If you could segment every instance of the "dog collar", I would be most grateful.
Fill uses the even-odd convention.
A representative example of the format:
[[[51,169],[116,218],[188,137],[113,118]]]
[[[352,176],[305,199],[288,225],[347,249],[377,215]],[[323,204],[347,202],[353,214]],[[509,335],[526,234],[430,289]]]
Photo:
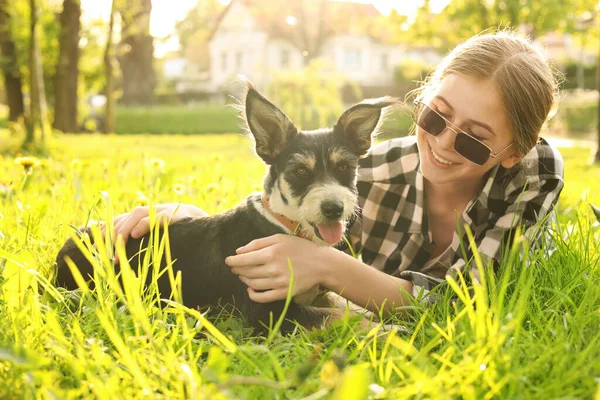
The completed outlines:
[[[297,236],[304,237],[299,228],[301,224],[297,221],[292,220],[285,216],[279,213],[275,212],[271,209],[269,199],[264,192],[261,197],[262,204],[267,212],[271,214],[274,218],[288,229],[293,232],[293,234]]]

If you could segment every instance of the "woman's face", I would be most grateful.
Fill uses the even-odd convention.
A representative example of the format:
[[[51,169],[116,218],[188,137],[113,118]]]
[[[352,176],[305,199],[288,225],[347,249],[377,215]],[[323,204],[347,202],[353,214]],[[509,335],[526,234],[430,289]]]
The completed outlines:
[[[481,141],[496,153],[513,143],[513,137],[508,119],[501,102],[499,94],[494,84],[488,80],[481,80],[463,75],[451,74],[443,79],[437,91],[424,99],[424,103],[447,119],[456,127]],[[425,179],[433,184],[443,184],[452,183],[457,184],[476,185],[481,182],[486,172],[499,163],[508,169],[521,160],[513,144],[496,158],[491,157],[482,165],[478,165],[466,159],[454,150],[454,144],[457,133],[447,128],[436,137],[417,127],[417,140],[421,161],[421,168]]]

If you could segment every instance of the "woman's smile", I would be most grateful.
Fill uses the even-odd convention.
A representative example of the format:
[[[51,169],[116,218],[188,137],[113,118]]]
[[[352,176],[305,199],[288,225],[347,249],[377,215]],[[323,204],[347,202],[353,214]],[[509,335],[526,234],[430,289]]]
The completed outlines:
[[[450,160],[444,157],[438,152],[436,152],[428,141],[425,141],[429,151],[427,151],[429,164],[430,164],[434,167],[441,169],[446,169],[455,168],[461,164]]]
[[[452,166],[450,165],[455,165],[456,163],[450,161],[444,158],[433,150],[433,149],[430,145],[430,149],[434,159],[445,165]]]

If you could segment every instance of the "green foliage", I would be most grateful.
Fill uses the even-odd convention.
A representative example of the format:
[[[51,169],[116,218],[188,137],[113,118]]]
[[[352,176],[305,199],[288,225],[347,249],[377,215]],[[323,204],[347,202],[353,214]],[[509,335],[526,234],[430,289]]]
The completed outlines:
[[[574,1],[552,0],[548,1],[528,0],[453,0],[438,14],[432,13],[431,0],[426,0],[418,10],[415,22],[411,25],[410,30],[396,32],[396,38],[400,41],[407,43],[432,46],[443,50],[448,50],[468,38],[483,31],[509,28],[514,29],[519,28],[524,30],[534,37],[538,37],[548,32],[558,31],[579,34],[583,32],[591,33],[590,37],[597,36],[596,24],[588,24],[583,26],[578,22],[595,11],[597,0],[578,0]],[[391,22],[400,22],[400,17],[396,15],[391,15]]]
[[[331,65],[324,60],[314,59],[304,69],[297,71],[278,71],[273,74],[273,78],[267,89],[267,93],[270,100],[282,108],[300,129],[314,129],[333,125],[344,111],[344,105],[342,101],[342,88],[345,83],[344,79],[333,72]]]
[[[104,63],[103,59],[105,42],[108,34],[108,25],[106,21],[98,20],[92,20],[82,24],[80,47],[81,47],[79,64],[80,76],[80,102],[85,102],[87,95],[103,93],[105,83],[104,68]],[[120,71],[117,67],[114,72],[117,79],[120,77]]]
[[[257,188],[266,168],[252,152],[250,139],[236,135],[174,136],[56,135],[49,155],[25,170],[25,159],[17,163],[11,155],[0,159],[0,398],[206,398],[210,399],[331,398],[337,399],[390,398],[592,398],[597,391],[600,368],[600,336],[597,312],[599,308],[600,228],[586,203],[600,204],[600,192],[592,190],[600,177],[600,168],[583,165],[588,149],[561,149],[566,160],[566,183],[559,209],[561,223],[555,232],[556,250],[550,257],[545,250],[530,252],[526,245],[512,249],[497,276],[487,275],[485,283],[475,291],[475,297],[457,282],[458,301],[447,300],[434,306],[411,303],[403,320],[391,320],[392,325],[367,331],[356,329],[356,319],[343,319],[327,329],[296,333],[288,337],[273,334],[270,340],[253,336],[241,320],[225,315],[208,321],[196,311],[171,303],[159,303],[153,283],[145,292],[126,268],[124,288],[115,282],[108,250],[99,248],[97,289],[70,292],[55,288],[48,280],[56,252],[73,231],[68,224],[81,225],[89,218],[106,220],[139,204],[178,201],[197,204],[212,213],[228,209]],[[521,262],[517,256],[522,250],[526,261]],[[8,134],[0,130],[0,144]]]
[[[100,93],[104,87],[103,56],[102,42],[104,42],[107,28],[105,21],[93,20],[82,25],[81,40],[80,44],[81,48],[79,67],[81,76],[79,91],[80,109],[84,111],[80,116],[82,121],[85,117],[87,95]],[[60,25],[58,21],[58,15],[62,10],[62,1],[42,0],[39,2],[40,18],[40,44],[46,97],[50,106],[54,103],[56,66],[58,61]],[[23,90],[26,94],[29,89],[29,25],[30,17],[29,2],[25,0],[9,0],[11,13],[11,27],[17,51],[17,57],[22,77]]]
[[[49,105],[53,104],[56,68],[59,52],[59,37],[60,25],[57,20],[56,13],[60,12],[63,3],[49,0],[40,0],[38,5],[39,11],[40,37],[40,48],[42,56],[42,60],[44,80],[46,96]],[[18,63],[19,63],[24,91],[28,91],[30,75],[29,66],[30,22],[30,14],[29,1],[23,0],[10,0],[11,6],[11,27],[16,46]]]
[[[418,83],[424,80],[429,73],[433,70],[434,66],[418,59],[404,59],[395,67],[394,74],[394,78],[395,82],[400,84],[411,83],[416,87]]]

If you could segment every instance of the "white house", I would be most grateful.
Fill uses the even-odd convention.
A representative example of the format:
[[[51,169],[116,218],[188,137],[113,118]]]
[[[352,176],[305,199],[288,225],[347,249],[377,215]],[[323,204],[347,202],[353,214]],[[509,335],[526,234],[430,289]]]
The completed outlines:
[[[262,0],[232,0],[221,16],[210,38],[209,47],[210,67],[205,82],[196,86],[214,94],[227,90],[226,85],[240,74],[249,78],[255,86],[262,88],[268,83],[275,71],[286,69],[296,70],[304,68],[307,52],[294,42],[299,32],[296,25],[301,23],[302,19],[294,15],[293,8],[279,5],[276,11],[272,8],[266,8],[270,2]],[[362,87],[377,86],[382,87],[393,83],[394,67],[406,58],[417,58],[435,64],[441,57],[433,51],[413,51],[396,44],[388,44],[358,28],[366,23],[374,23],[381,15],[373,5],[347,2],[329,1],[328,5],[334,8],[328,14],[338,19],[334,22],[327,20],[324,16],[320,16],[321,21],[310,21],[312,25],[323,24],[328,32],[315,57],[327,59],[333,66],[334,72],[342,75]]]

